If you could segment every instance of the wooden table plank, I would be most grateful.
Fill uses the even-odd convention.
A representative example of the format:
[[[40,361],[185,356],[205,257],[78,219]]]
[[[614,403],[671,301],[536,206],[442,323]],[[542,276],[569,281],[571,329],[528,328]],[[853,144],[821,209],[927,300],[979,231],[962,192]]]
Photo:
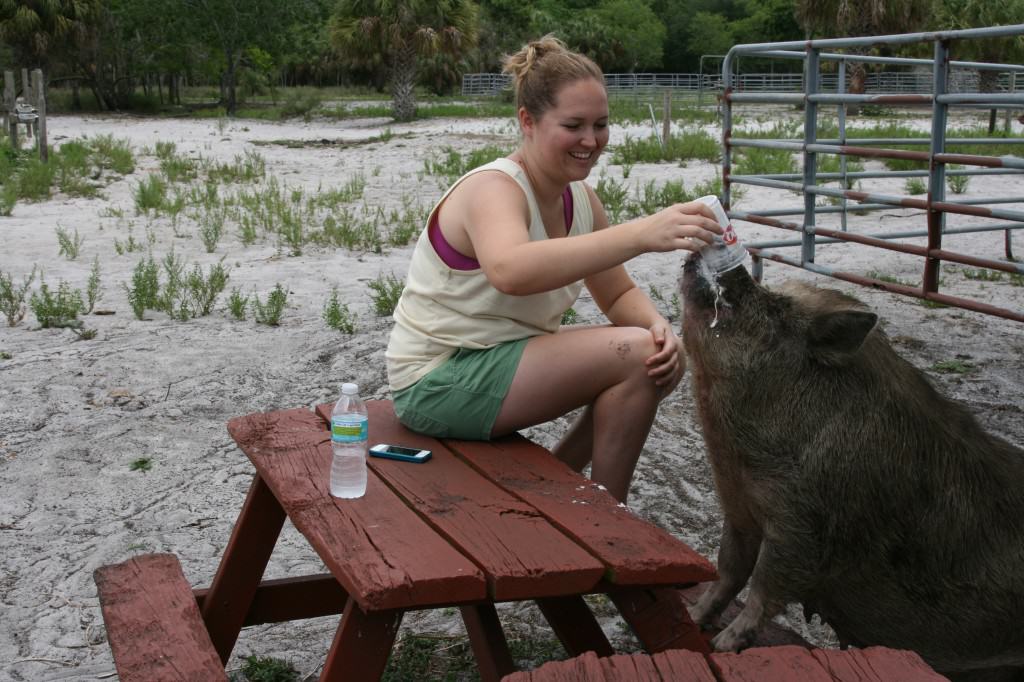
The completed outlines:
[[[663,680],[671,681],[704,682],[717,682],[706,661],[704,655],[696,652],[679,649],[673,649],[651,655],[651,659],[654,663]]]
[[[411,432],[399,423],[389,401],[368,401],[370,441],[433,449],[433,458],[422,465],[370,457],[370,467],[434,528],[482,569],[487,577],[490,596],[497,601],[526,599],[588,592],[597,585],[604,572],[604,565],[554,527],[533,507],[503,490],[457,457],[436,439]],[[324,414],[327,406],[321,406],[319,413]]]
[[[591,481],[581,481],[580,475],[554,457],[544,448],[524,438],[517,436],[488,442],[451,440],[444,441],[453,451],[495,482],[542,512],[551,522],[601,560],[607,567],[607,580],[620,585],[681,584],[716,580],[717,574],[712,563],[684,543],[657,526],[637,516],[598,484]]]
[[[803,682],[834,682],[831,675],[808,650],[797,646],[779,646],[747,649],[741,653],[714,653],[708,657],[711,668],[722,682],[792,682],[796,680]]]
[[[863,649],[850,649],[843,651],[816,649],[811,652],[814,657],[829,673],[835,682],[888,682],[894,680],[902,682],[940,682],[948,679],[930,668],[917,653],[904,650],[895,650],[883,647],[870,647]]]
[[[367,611],[396,608],[412,608],[485,599],[486,586],[482,572],[428,526],[371,471],[365,497],[345,501],[329,496],[329,470],[332,453],[324,421],[311,410],[295,409],[246,416],[230,420],[228,430],[276,496],[298,530],[305,536],[343,587]]]

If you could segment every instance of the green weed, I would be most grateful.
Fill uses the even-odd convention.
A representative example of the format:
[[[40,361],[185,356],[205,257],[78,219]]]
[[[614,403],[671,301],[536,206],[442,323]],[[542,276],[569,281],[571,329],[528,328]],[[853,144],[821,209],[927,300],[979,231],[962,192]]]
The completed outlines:
[[[741,147],[737,152],[734,158],[734,167],[733,172],[737,174],[754,175],[783,174],[796,173],[798,168],[797,162],[791,150],[781,149],[773,149],[757,147]]]
[[[133,193],[137,215],[142,214],[147,214],[151,211],[158,213],[163,207],[166,201],[167,191],[167,184],[162,175],[152,174],[135,186]]]
[[[963,269],[964,277],[970,280],[995,282],[1002,281],[1003,277],[1003,273],[999,271],[980,268],[975,270],[969,269]]]
[[[134,157],[131,145],[127,140],[116,139],[111,135],[100,135],[93,139],[91,145],[95,160],[101,168],[109,169],[121,175],[128,175],[134,172],[135,168]]]
[[[143,245],[135,240],[131,229],[129,228],[127,240],[123,242],[117,238],[114,239],[114,246],[115,250],[118,255],[123,255],[130,252],[139,251],[143,248]]]
[[[428,175],[439,176],[444,179],[446,184],[451,184],[460,177],[470,170],[501,157],[507,156],[512,150],[506,147],[494,145],[489,145],[476,149],[464,155],[452,148],[447,146],[442,149],[442,158],[432,157],[424,160],[424,170]]]
[[[958,359],[948,360],[939,361],[932,365],[931,369],[936,372],[950,374],[965,374],[974,370],[974,364]]]
[[[1009,281],[1012,286],[1024,286],[1024,274],[1014,273],[1009,273]]]
[[[337,288],[333,288],[330,297],[324,307],[322,316],[328,327],[350,335],[355,332],[355,324],[354,317],[349,309],[347,304],[343,304],[339,301]]]
[[[17,176],[18,190],[18,197],[30,201],[42,201],[50,198],[55,171],[55,166],[41,161],[36,158],[30,158],[23,166]]]
[[[94,259],[87,284],[86,293],[87,307],[85,311],[86,314],[92,313],[97,302],[102,298],[101,283],[101,272],[98,254]]]
[[[563,326],[576,325],[579,321],[579,317],[577,311],[571,307],[562,314],[560,324]]]
[[[210,163],[206,168],[206,175],[209,180],[224,184],[250,182],[254,182],[265,177],[266,171],[265,159],[257,152],[248,150],[241,156],[236,155],[232,163]]]
[[[26,311],[25,300],[36,273],[36,268],[34,265],[31,273],[23,279],[21,285],[16,285],[13,280],[13,276],[0,271],[0,307],[6,318],[9,327],[13,327],[20,323]]]
[[[368,283],[375,313],[379,316],[388,316],[393,313],[404,288],[404,283],[392,274],[386,275],[381,274],[376,279]]]
[[[629,189],[625,184],[616,181],[602,172],[595,187],[595,191],[603,205],[611,223],[616,224],[623,222],[630,213],[629,200]]]
[[[295,682],[298,678],[299,673],[291,663],[282,659],[270,657],[259,657],[250,654],[245,660],[241,671],[247,682]]]
[[[134,459],[129,465],[129,471],[136,471],[147,472],[151,470],[152,466],[152,462],[151,458],[145,457]]]
[[[971,178],[967,175],[946,175],[947,186],[956,194],[963,194],[967,189]],[[953,164],[946,168],[948,169],[955,170],[963,170],[965,166]]]
[[[0,187],[0,216],[10,216],[17,201],[18,197],[18,188],[15,182],[8,181]]]
[[[889,283],[910,287],[916,286],[916,284],[907,280],[902,279],[896,276],[886,274],[872,270],[865,273],[866,277]]]
[[[56,228],[56,232],[59,248],[59,255],[64,256],[69,260],[75,260],[79,253],[80,248],[84,240],[79,234],[76,227],[73,235],[58,225]]]
[[[257,323],[273,326],[279,325],[281,315],[285,307],[287,300],[287,292],[278,282],[268,296],[265,304],[261,302],[259,296],[254,291],[252,305],[254,316]]]
[[[45,281],[41,279],[39,290],[31,295],[29,305],[40,324],[41,328],[80,327],[81,323],[78,319],[78,315],[86,310],[80,289],[73,289],[65,280],[60,280],[56,292],[51,291]]]
[[[246,311],[249,305],[249,300],[248,295],[243,295],[238,288],[233,288],[229,295],[228,304],[229,311],[233,318],[240,321],[244,320],[246,316]]]
[[[130,305],[137,319],[142,320],[146,309],[155,309],[159,306],[158,299],[160,291],[159,274],[158,267],[150,254],[148,258],[139,261],[133,271],[131,285],[123,284]]]
[[[927,193],[927,185],[924,180],[917,178],[909,178],[905,181],[904,186],[905,192],[909,195],[919,195]]]

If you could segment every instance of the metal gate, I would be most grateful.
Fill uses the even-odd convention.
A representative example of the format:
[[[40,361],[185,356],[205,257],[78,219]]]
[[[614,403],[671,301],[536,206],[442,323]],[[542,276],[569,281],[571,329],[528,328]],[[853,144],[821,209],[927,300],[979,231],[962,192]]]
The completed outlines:
[[[940,263],[951,262],[1024,276],[1024,266],[1013,259],[1012,234],[1024,228],[1024,211],[999,205],[1024,203],[1024,177],[1015,187],[1014,196],[997,196],[956,201],[946,197],[946,176],[1024,174],[1024,158],[1018,153],[997,156],[951,153],[947,148],[970,144],[1024,144],[1024,137],[988,137],[961,139],[946,136],[950,107],[1024,110],[1024,65],[951,61],[951,42],[1024,35],[1024,24],[965,30],[851,38],[736,45],[723,60],[723,203],[732,218],[799,233],[797,238],[746,243],[753,257],[753,275],[760,280],[764,258],[824,275],[901,294],[1024,322],[1024,312],[999,308],[981,301],[945,295],[939,291]],[[818,245],[852,243],[918,256],[923,259],[922,285],[917,288],[814,263]],[[931,106],[931,132],[926,138],[847,138],[845,108],[850,104]],[[763,139],[733,137],[734,106],[750,103],[778,103],[804,105],[804,139]],[[929,69],[931,74],[931,92],[859,95],[845,93],[847,61]],[[804,93],[740,92],[732,63],[742,55],[755,55],[760,58],[801,59],[804,63]],[[803,173],[760,175],[732,175],[733,150],[740,147],[758,147],[803,153]],[[847,230],[847,215],[852,211],[880,211],[896,206],[926,211],[926,228],[910,231],[855,233]],[[795,192],[803,196],[803,206],[761,211],[730,211],[731,185],[746,184]],[[958,253],[943,246],[944,236],[983,231],[1004,231],[1004,259]],[[927,177],[927,198],[856,191],[848,184],[861,178],[904,178]],[[956,92],[950,87],[952,70],[999,71],[1007,84],[1001,92]],[[933,59],[892,58],[830,51],[913,44],[932,43]],[[927,170],[846,171],[847,157],[908,160],[928,163]],[[824,105],[838,106],[838,139],[818,139],[819,113]],[[836,92],[823,91],[821,66],[824,61],[839,62]],[[818,173],[818,154],[839,155],[839,173]],[[947,214],[968,215],[979,223],[946,228]],[[819,218],[839,216],[837,230],[819,225]],[[833,197],[838,206],[821,206],[816,197]],[[897,240],[927,237],[927,245],[904,243]],[[926,146],[928,150],[895,149],[891,146]],[[803,215],[802,224],[780,218]],[[782,252],[800,246],[799,257]],[[823,186],[839,179],[839,188]],[[952,163],[966,168],[948,169]]]

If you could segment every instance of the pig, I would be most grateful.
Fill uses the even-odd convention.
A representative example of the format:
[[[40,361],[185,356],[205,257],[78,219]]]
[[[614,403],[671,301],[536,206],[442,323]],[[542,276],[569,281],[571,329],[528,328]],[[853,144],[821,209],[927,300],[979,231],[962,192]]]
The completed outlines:
[[[792,602],[827,621],[844,644],[916,650],[934,669],[957,680],[1024,679],[1024,450],[985,432],[968,409],[939,394],[925,374],[894,353],[874,314],[852,296],[794,281],[771,290],[755,282],[743,266],[714,277],[694,253],[682,267],[683,334],[696,404],[724,520],[718,557],[719,580],[690,607],[690,616],[701,626],[714,625],[724,608],[750,582],[745,608],[711,641],[716,650],[738,650],[750,644],[761,626]]]

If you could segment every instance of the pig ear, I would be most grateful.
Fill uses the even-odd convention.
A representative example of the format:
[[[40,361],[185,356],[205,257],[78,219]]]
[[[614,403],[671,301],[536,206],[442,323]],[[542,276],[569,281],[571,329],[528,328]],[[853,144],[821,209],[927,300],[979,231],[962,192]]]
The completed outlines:
[[[820,314],[813,317],[808,332],[808,345],[813,356],[821,362],[830,365],[839,365],[846,364],[860,348],[868,335],[877,323],[877,315],[873,313],[853,310],[842,311]]]

